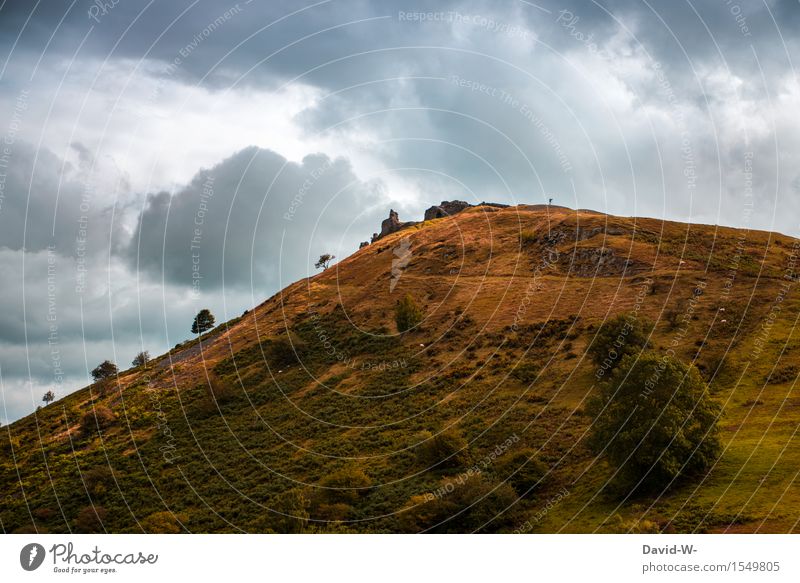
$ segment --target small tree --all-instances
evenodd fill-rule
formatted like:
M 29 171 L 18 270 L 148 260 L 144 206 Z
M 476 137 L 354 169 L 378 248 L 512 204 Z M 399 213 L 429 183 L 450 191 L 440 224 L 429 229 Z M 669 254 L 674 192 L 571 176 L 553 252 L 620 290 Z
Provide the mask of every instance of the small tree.
M 98 431 L 103 431 L 112 425 L 116 419 L 114 413 L 107 407 L 99 405 L 83 414 L 80 421 L 80 428 L 84 436 L 89 436 Z
M 117 375 L 118 369 L 116 365 L 108 360 L 107 359 L 90 372 L 95 381 L 101 381 Z
M 48 390 L 44 395 L 42 399 L 46 406 L 47 405 L 51 402 L 55 400 L 55 395 L 53 391 L 52 390 Z
M 468 442 L 453 428 L 433 436 L 428 431 L 421 434 L 422 441 L 416 449 L 417 460 L 426 470 L 441 469 L 452 469 L 464 467 L 469 463 Z
M 105 533 L 104 522 L 107 516 L 107 512 L 104 507 L 95 505 L 85 507 L 80 510 L 77 515 L 74 523 L 75 531 L 79 533 Z
M 354 467 L 345 467 L 322 478 L 319 483 L 320 489 L 317 494 L 321 500 L 330 504 L 340 503 L 345 504 L 354 504 L 363 496 L 372 485 L 372 481 L 361 469 Z
M 107 492 L 109 487 L 113 485 L 114 479 L 112 469 L 108 466 L 98 465 L 88 470 L 82 474 L 82 480 L 87 490 L 92 496 L 97 497 L 101 496 Z
M 399 332 L 405 332 L 417 326 L 423 320 L 423 313 L 421 309 L 416 303 L 411 295 L 407 293 L 402 299 L 398 301 L 395 307 L 395 318 L 397 326 Z
M 271 520 L 271 526 L 275 532 L 285 534 L 303 533 L 306 528 L 309 517 L 308 510 L 311 503 L 300 489 L 291 489 L 276 496 L 270 504 L 271 509 L 274 513 Z
M 209 309 L 202 309 L 195 317 L 192 325 L 191 332 L 194 334 L 201 334 L 211 329 L 215 326 L 215 318 Z
M 504 455 L 495 462 L 495 470 L 498 476 L 511 485 L 519 496 L 523 496 L 541 487 L 548 472 L 548 466 L 538 459 L 535 451 L 527 448 L 522 450 Z
M 142 351 L 136 355 L 131 364 L 135 367 L 146 366 L 150 360 L 150 356 L 148 351 Z
M 621 489 L 645 491 L 664 488 L 678 477 L 701 473 L 710 467 L 720 452 L 717 424 L 720 407 L 710 399 L 708 390 L 697 369 L 674 359 L 665 359 L 648 351 L 638 356 L 625 356 L 608 382 L 601 384 L 599 394 L 588 403 L 587 410 L 596 418 L 591 426 L 590 443 L 598 453 L 603 451 L 611 463 L 619 468 L 614 483 Z
M 320 268 L 324 270 L 328 268 L 331 261 L 336 257 L 333 255 L 327 253 L 320 255 L 319 260 L 315 264 L 315 268 L 320 269 Z
M 182 528 L 181 523 L 186 518 L 169 511 L 160 511 L 149 515 L 142 520 L 140 526 L 147 534 L 177 534 L 181 532 Z
M 399 521 L 405 530 L 413 532 L 450 533 L 493 532 L 514 521 L 514 504 L 518 501 L 518 497 L 510 485 L 493 481 L 484 475 L 476 474 L 470 476 L 454 478 L 446 477 L 442 479 L 441 485 L 435 492 L 414 496 L 409 499 L 406 509 L 400 514 Z
M 266 340 L 262 345 L 265 356 L 270 363 L 279 367 L 287 367 L 300 362 L 307 349 L 306 343 L 296 335 L 282 335 Z

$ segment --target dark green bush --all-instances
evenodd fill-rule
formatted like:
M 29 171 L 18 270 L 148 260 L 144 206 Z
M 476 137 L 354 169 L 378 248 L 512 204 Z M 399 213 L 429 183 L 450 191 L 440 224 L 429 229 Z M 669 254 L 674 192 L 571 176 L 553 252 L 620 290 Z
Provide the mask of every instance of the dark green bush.
M 421 309 L 410 294 L 406 294 L 402 299 L 398 301 L 395 307 L 395 319 L 398 331 L 402 333 L 407 331 L 418 325 L 423 320 L 423 313 Z
M 104 507 L 95 505 L 82 508 L 78 513 L 74 522 L 75 532 L 83 534 L 98 533 L 103 533 L 107 531 L 104 528 L 104 522 L 107 516 L 107 512 Z
M 535 451 L 530 449 L 524 449 L 501 456 L 494 464 L 496 474 L 501 480 L 506 481 L 512 486 L 518 495 L 523 496 L 541 486 L 548 471 L 548 467 L 536 457 Z
M 454 428 L 434 435 L 428 432 L 421 433 L 419 437 L 421 442 L 416 449 L 416 454 L 419 464 L 428 470 L 462 468 L 469 464 L 470 459 L 467 441 Z
M 672 359 L 662 358 L 648 351 L 638 357 L 626 356 L 607 383 L 601 385 L 599 395 L 590 400 L 587 409 L 595 418 L 591 426 L 590 443 L 596 452 L 603 452 L 618 472 L 614 480 L 615 485 L 627 493 L 633 490 L 656 491 L 667 487 L 677 478 L 701 474 L 713 464 L 720 452 L 717 424 L 720 407 L 711 400 L 706 386 L 696 368 Z
M 270 364 L 279 368 L 283 367 L 287 367 L 298 363 L 301 359 L 306 350 L 306 344 L 298 337 L 294 334 L 291 338 L 286 335 L 282 335 L 273 339 L 269 339 L 263 343 L 264 353 Z
M 287 534 L 303 533 L 307 526 L 309 518 L 308 510 L 310 505 L 310 501 L 306 497 L 302 491 L 298 489 L 291 489 L 276 496 L 269 505 L 271 515 L 269 519 L 270 526 L 276 533 Z
M 529 247 L 536 244 L 537 240 L 537 234 L 533 231 L 522 231 L 519 236 L 520 240 L 520 246 L 523 248 Z
M 510 372 L 511 376 L 526 384 L 529 384 L 535 381 L 540 371 L 540 367 L 538 365 L 531 362 L 521 362 L 516 364 Z
M 319 483 L 320 488 L 317 493 L 318 499 L 324 503 L 333 504 L 341 503 L 346 504 L 354 504 L 364 495 L 372 484 L 372 480 L 360 469 L 348 466 L 321 479 Z
M 108 407 L 101 405 L 97 405 L 82 415 L 80 422 L 80 429 L 84 436 L 89 436 L 99 431 L 101 432 L 113 425 L 116 420 L 116 416 Z
M 462 479 L 444 478 L 436 491 L 422 495 L 412 497 L 407 504 L 407 509 L 401 513 L 400 520 L 405 530 L 412 532 L 452 533 L 494 532 L 511 521 L 515 509 L 512 505 L 519 499 L 511 486 L 494 482 L 478 474 Z
M 769 376 L 768 384 L 782 384 L 794 381 L 800 373 L 800 369 L 797 365 L 791 364 L 776 368 Z
M 177 534 L 183 531 L 181 525 L 185 517 L 177 516 L 169 511 L 161 511 L 150 514 L 141 521 L 140 525 L 144 532 L 150 534 Z
M 102 465 L 91 468 L 83 472 L 82 477 L 87 491 L 93 496 L 100 496 L 106 493 L 109 488 L 113 488 L 113 475 L 111 469 L 107 466 Z

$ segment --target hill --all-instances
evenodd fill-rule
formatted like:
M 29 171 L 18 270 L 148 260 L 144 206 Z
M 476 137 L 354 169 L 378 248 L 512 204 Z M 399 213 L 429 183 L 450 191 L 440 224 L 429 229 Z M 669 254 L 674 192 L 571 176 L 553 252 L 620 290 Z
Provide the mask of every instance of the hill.
M 114 379 L 84 388 L 3 429 L 0 441 L 0 528 L 6 532 L 418 532 L 792 532 L 800 521 L 799 449 L 800 399 L 794 390 L 800 355 L 795 268 L 799 241 L 779 234 L 607 215 L 558 207 L 484 205 L 407 226 L 385 234 L 319 275 L 294 283 L 243 316 Z M 615 469 L 588 447 L 586 437 L 592 422 L 585 405 L 601 378 L 587 354 L 601 323 L 623 313 L 654 324 L 649 343 L 658 354 L 696 365 L 721 409 L 722 456 L 705 475 L 649 496 L 618 496 L 606 486 Z M 395 305 L 408 294 L 422 311 L 422 322 L 401 335 L 395 327 Z

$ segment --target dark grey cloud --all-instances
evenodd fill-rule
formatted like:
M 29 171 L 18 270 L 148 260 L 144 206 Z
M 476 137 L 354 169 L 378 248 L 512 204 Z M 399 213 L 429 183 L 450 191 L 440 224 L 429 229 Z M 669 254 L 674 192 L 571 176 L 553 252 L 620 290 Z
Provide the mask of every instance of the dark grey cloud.
M 379 207 L 383 194 L 380 180 L 363 181 L 356 176 L 346 158 L 332 159 L 322 154 L 307 155 L 300 163 L 289 161 L 273 151 L 252 147 L 241 151 L 211 168 L 200 171 L 189 184 L 172 195 L 162 191 L 148 196 L 127 252 L 130 266 L 171 283 L 189 288 L 213 289 L 223 286 L 269 291 L 275 290 L 280 281 L 289 282 L 309 274 L 310 259 L 332 249 L 339 255 L 351 253 L 375 228 L 383 211 Z
M 798 42 L 792 31 L 800 16 L 800 7 L 792 0 L 774 0 L 770 2 L 691 2 L 616 0 L 600 3 L 589 0 L 544 0 L 534 3 L 509 0 L 504 2 L 395 0 L 380 3 L 357 0 L 300 3 L 288 1 L 221 3 L 211 0 L 183 0 L 150 3 L 145 0 L 122 1 L 99 15 L 93 2 L 35 4 L 21 0 L 7 0 L 0 11 L 0 41 L 8 50 L 21 32 L 15 50 L 38 58 L 46 45 L 51 56 L 70 54 L 82 44 L 78 57 L 148 58 L 168 63 L 183 55 L 180 74 L 195 80 L 208 74 L 217 65 L 226 72 L 217 81 L 248 72 L 248 82 L 265 82 L 294 77 L 329 61 L 349 57 L 345 66 L 331 65 L 307 74 L 311 83 L 329 87 L 349 83 L 373 70 L 378 63 L 385 68 L 397 63 L 412 64 L 419 58 L 413 53 L 353 56 L 359 53 L 394 47 L 454 45 L 451 20 L 417 21 L 399 15 L 420 12 L 458 13 L 461 17 L 485 16 L 511 26 L 523 23 L 543 41 L 558 51 L 572 41 L 554 21 L 563 10 L 579 18 L 572 28 L 601 42 L 616 31 L 618 21 L 637 34 L 638 41 L 666 66 L 677 65 L 674 74 L 684 72 L 689 61 L 698 62 L 726 57 L 731 69 L 752 68 L 752 46 L 761 56 L 762 66 L 784 67 L 787 61 L 783 42 L 795 56 Z M 499 36 L 485 25 L 464 24 L 470 46 L 480 49 L 485 39 Z
M 25 141 L 19 140 L 8 147 L 8 167 L 0 169 L 3 182 L 3 197 L 0 206 L 0 249 L 39 251 L 51 248 L 61 255 L 71 257 L 96 255 L 108 251 L 124 234 L 113 230 L 114 206 L 118 198 L 126 199 L 129 189 L 127 180 L 109 160 L 97 160 L 89 149 L 77 142 L 72 145 L 76 160 L 75 165 L 44 147 L 38 148 Z

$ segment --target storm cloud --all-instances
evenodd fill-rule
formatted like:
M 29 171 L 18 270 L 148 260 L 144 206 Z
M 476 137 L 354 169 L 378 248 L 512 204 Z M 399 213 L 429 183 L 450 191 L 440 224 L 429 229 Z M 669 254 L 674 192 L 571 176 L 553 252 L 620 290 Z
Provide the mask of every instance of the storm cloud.
M 269 150 L 250 146 L 209 169 L 200 171 L 189 184 L 174 194 L 163 192 L 148 195 L 126 254 L 131 266 L 173 284 L 199 290 L 224 286 L 259 290 L 263 293 L 276 288 L 280 281 L 287 283 L 309 274 L 312 259 L 330 250 L 346 255 L 357 249 L 359 240 L 368 239 L 371 228 L 378 224 L 378 206 L 383 194 L 380 180 L 364 182 L 355 175 L 348 161 L 343 158 L 332 159 L 323 154 L 309 154 L 300 163 L 292 162 Z

